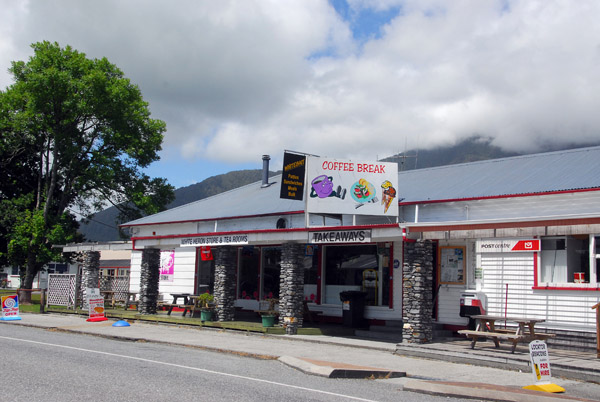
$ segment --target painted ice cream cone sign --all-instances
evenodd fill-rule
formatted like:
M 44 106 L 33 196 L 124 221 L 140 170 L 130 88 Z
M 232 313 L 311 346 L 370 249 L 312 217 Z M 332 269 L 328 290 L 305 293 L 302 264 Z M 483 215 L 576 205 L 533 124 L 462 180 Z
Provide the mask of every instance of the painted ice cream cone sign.
M 382 183 L 381 188 L 382 186 L 382 200 L 381 202 L 383 206 L 384 204 L 384 213 L 388 213 L 387 212 L 391 204 L 395 198 L 396 196 L 396 189 L 395 189 L 390 181 L 387 180 Z

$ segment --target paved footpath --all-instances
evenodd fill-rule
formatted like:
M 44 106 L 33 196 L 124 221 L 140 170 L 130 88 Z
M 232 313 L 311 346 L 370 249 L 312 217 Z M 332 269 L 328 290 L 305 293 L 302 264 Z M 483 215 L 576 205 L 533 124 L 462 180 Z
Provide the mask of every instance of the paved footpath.
M 132 322 L 130 326 L 114 327 L 115 320 L 100 322 L 88 322 L 81 316 L 54 314 L 25 314 L 20 321 L 0 321 L 0 335 L 3 325 L 23 325 L 105 337 L 189 346 L 224 353 L 231 353 L 258 358 L 275 359 L 310 374 L 331 377 L 368 377 L 372 375 L 398 384 L 399 388 L 409 391 L 439 394 L 451 396 L 484 399 L 494 396 L 491 400 L 504 401 L 521 401 L 600 400 L 600 383 L 554 377 L 554 383 L 566 389 L 564 394 L 553 394 L 522 390 L 523 386 L 534 384 L 533 376 L 529 370 L 517 371 L 448 362 L 441 360 L 403 356 L 395 354 L 397 344 L 341 337 L 268 335 L 185 326 Z M 442 360 L 446 351 L 440 350 L 439 356 Z M 552 365 L 552 350 L 550 360 Z

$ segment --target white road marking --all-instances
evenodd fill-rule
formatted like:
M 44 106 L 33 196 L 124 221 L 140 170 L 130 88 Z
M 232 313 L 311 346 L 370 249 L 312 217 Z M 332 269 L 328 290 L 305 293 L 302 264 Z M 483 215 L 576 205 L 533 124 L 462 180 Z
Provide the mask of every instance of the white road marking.
M 358 401 L 371 402 L 377 402 L 372 400 L 360 398 L 352 396 L 335 393 L 287 384 L 266 380 L 244 376 L 205 369 L 187 366 L 137 357 L 93 350 L 43 342 L 0 336 L 0 338 L 16 341 L 55 347 L 109 356 L 134 360 L 163 365 L 181 368 L 198 371 L 206 373 L 230 377 L 269 384 L 328 395 L 350 399 Z

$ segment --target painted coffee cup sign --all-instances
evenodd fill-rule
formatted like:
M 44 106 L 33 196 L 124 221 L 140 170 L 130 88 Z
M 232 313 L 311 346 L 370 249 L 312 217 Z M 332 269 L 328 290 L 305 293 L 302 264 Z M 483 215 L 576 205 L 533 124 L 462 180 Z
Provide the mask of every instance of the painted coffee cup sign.
M 382 162 L 370 162 L 345 160 L 317 157 L 307 157 L 307 210 L 311 213 L 329 213 L 359 215 L 379 215 L 398 216 L 398 172 L 396 163 Z

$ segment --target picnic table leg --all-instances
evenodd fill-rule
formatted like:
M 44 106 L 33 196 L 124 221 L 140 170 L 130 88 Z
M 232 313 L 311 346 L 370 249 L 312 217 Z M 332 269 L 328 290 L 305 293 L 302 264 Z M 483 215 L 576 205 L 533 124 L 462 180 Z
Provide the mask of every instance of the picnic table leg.
M 489 332 L 495 332 L 495 321 L 489 321 Z M 496 348 L 498 348 L 501 346 L 497 337 L 492 337 L 494 343 Z M 488 327 L 484 326 L 484 330 Z
M 169 308 L 167 314 L 168 315 L 170 316 L 172 311 L 174 307 L 173 303 L 170 307 L 169 305 Z
M 477 335 L 473 335 L 475 336 L 472 336 L 471 347 L 471 349 L 474 349 L 476 343 L 478 338 Z

